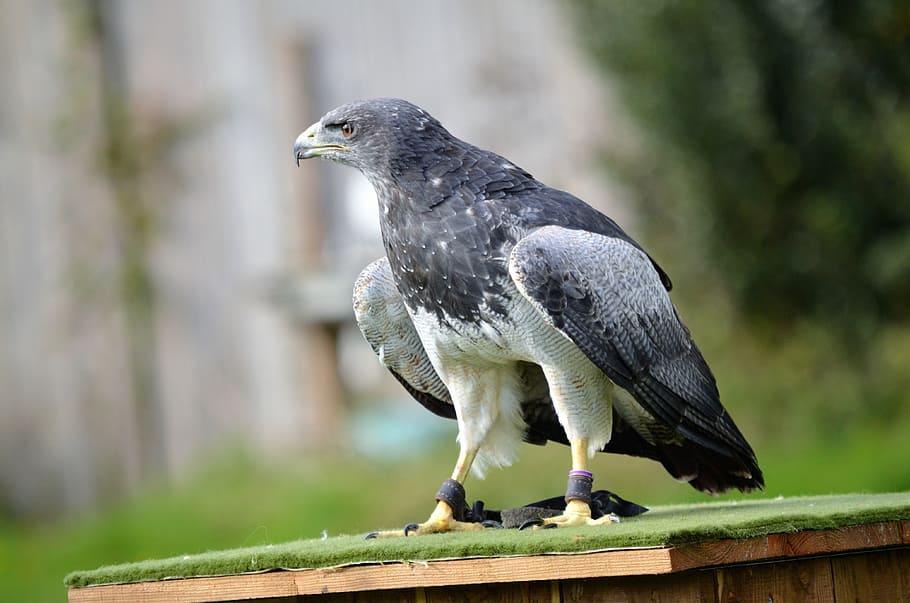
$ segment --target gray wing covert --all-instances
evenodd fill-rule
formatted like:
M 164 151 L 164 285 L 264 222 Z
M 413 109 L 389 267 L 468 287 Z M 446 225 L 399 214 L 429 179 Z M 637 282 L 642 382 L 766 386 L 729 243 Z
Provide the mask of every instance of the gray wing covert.
M 430 411 L 442 417 L 454 419 L 456 415 L 448 389 L 435 371 L 425 351 L 394 282 L 387 258 L 383 257 L 368 265 L 360 274 L 355 283 L 353 297 L 355 317 L 362 334 L 382 363 L 401 383 L 411 395 Z
M 627 390 L 647 412 L 685 438 L 699 445 L 736 460 L 744 478 L 761 482 L 761 474 L 751 449 L 720 403 L 715 379 L 678 315 L 651 261 L 644 252 L 622 239 L 546 225 L 523 238 L 513 249 L 510 256 L 510 274 L 521 293 L 558 329 L 574 342 L 588 358 L 618 385 Z

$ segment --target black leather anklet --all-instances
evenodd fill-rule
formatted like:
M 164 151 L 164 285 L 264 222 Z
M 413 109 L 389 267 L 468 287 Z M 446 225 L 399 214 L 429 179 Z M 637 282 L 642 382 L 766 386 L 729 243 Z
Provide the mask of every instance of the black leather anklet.
M 466 497 L 465 490 L 462 484 L 453 479 L 447 479 L 442 484 L 436 495 L 436 502 L 442 501 L 448 504 L 452 508 L 454 517 L 458 521 L 464 521 L 466 506 Z

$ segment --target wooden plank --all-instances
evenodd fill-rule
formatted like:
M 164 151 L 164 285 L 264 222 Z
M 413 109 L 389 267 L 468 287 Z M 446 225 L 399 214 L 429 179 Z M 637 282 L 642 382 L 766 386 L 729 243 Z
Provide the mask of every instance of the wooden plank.
M 74 603 L 91 603 L 113 601 L 221 601 L 243 598 L 291 597 L 299 595 L 373 591 L 472 584 L 493 584 L 663 574 L 716 566 L 746 563 L 789 557 L 799 557 L 905 545 L 907 522 L 883 522 L 841 529 L 781 534 L 744 540 L 729 540 L 667 548 L 622 549 L 572 555 L 549 555 L 471 559 L 355 566 L 297 571 L 278 571 L 269 573 L 102 586 L 70 589 L 69 600 Z
M 674 571 L 679 571 L 739 563 L 744 563 L 765 560 L 774 556 L 767 537 L 759 537 L 746 540 L 726 540 L 680 546 L 669 550 Z
M 709 603 L 717 601 L 713 573 L 709 571 L 690 571 L 660 576 L 645 576 L 565 581 L 562 585 L 562 601 L 568 603 L 638 603 Z
M 746 565 L 717 569 L 715 573 L 717 600 L 726 603 L 761 601 L 785 602 L 794 601 L 809 601 L 821 603 L 834 602 L 834 587 L 830 560 L 821 558 L 798 561 L 751 565 Z
M 672 571 L 668 548 L 643 548 L 614 550 L 575 555 L 551 555 L 453 560 L 356 566 L 298 571 L 276 571 L 271 573 L 96 586 L 69 589 L 70 603 L 105 603 L 113 601 L 194 601 L 205 602 L 231 600 L 237 597 L 231 595 L 242 592 L 247 599 L 262 598 L 422 587 L 513 582 L 574 578 L 667 573 Z
M 426 603 L 485 603 L 489 601 L 496 601 L 504 603 L 553 603 L 550 582 L 528 582 L 526 583 L 507 583 L 441 587 L 426 589 Z M 555 603 L 559 603 L 558 590 Z
M 311 594 L 357 590 L 375 590 L 419 585 L 429 587 L 462 584 L 482 584 L 576 578 L 668 573 L 672 571 L 668 549 L 664 548 L 614 550 L 575 555 L 546 555 L 522 557 L 487 558 L 391 564 L 376 566 L 357 566 L 297 573 L 299 594 Z
M 393 589 L 395 590 L 373 591 L 360 592 L 353 595 L 353 603 L 417 603 L 418 589 Z M 325 597 L 335 596 L 339 596 L 346 593 L 342 593 L 338 595 L 324 595 L 316 598 L 319 603 L 323 603 Z M 307 597 L 301 596 L 300 601 L 312 601 L 314 597 Z M 425 599 L 421 599 L 421 603 L 424 603 Z
M 827 530 L 805 531 L 786 534 L 774 534 L 771 538 L 777 544 L 771 552 L 777 557 L 796 557 L 846 551 L 871 549 L 902 544 L 901 529 L 899 522 L 880 522 L 857 526 Z
M 357 603 L 358 599 L 359 593 L 333 593 L 331 594 L 323 595 L 319 597 L 319 603 Z M 295 600 L 299 603 L 305 601 L 305 598 L 299 595 Z
M 297 597 L 298 593 L 296 583 L 291 572 L 271 572 L 262 574 L 252 574 L 224 577 L 200 578 L 133 583 L 70 589 L 68 594 L 70 602 L 87 603 L 111 603 L 128 601 L 138 603 L 153 603 L 169 601 L 176 603 L 198 603 L 240 600 L 253 598 L 258 599 Z
M 833 573 L 835 594 L 838 601 L 886 601 L 898 603 L 910 603 L 910 550 L 903 550 L 872 552 L 860 555 L 852 555 L 832 558 L 831 562 Z
M 809 530 L 791 533 L 781 533 L 745 540 L 725 540 L 674 547 L 670 552 L 674 571 L 770 560 L 778 558 L 793 558 L 904 545 L 900 522 L 879 522 L 870 524 L 827 530 Z

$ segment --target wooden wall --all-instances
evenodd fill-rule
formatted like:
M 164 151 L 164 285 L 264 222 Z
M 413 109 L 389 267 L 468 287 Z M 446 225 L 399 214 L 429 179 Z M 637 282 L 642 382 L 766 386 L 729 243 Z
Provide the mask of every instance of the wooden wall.
M 554 0 L 486 2 L 413 2 L 200 0 L 191 2 L 0 0 L 0 385 L 0 512 L 41 515 L 91 506 L 135 487 L 150 475 L 176 475 L 205 454 L 237 441 L 264 455 L 301 454 L 343 444 L 344 396 L 405 398 L 351 329 L 350 284 L 360 267 L 381 253 L 371 193 L 356 173 L 322 165 L 293 166 L 290 148 L 297 134 L 331 106 L 357 97 L 397 95 L 427 106 L 457 134 L 509 156 L 549 183 L 565 187 L 596 204 L 618 206 L 618 193 L 599 180 L 596 150 L 603 136 L 629 142 L 621 119 L 607 119 L 611 100 L 573 44 L 570 26 Z M 338 367 L 338 353 L 357 374 L 350 380 Z

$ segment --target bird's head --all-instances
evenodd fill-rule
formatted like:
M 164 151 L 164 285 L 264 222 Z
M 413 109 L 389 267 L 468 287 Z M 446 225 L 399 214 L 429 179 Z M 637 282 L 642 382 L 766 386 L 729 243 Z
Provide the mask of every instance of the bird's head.
M 411 152 L 439 148 L 439 142 L 451 137 L 438 121 L 421 108 L 401 99 L 385 98 L 356 101 L 333 109 L 299 135 L 294 144 L 294 155 L 299 166 L 299 160 L 320 157 L 358 168 L 368 176 L 375 173 L 388 170 L 401 149 L 407 148 Z

